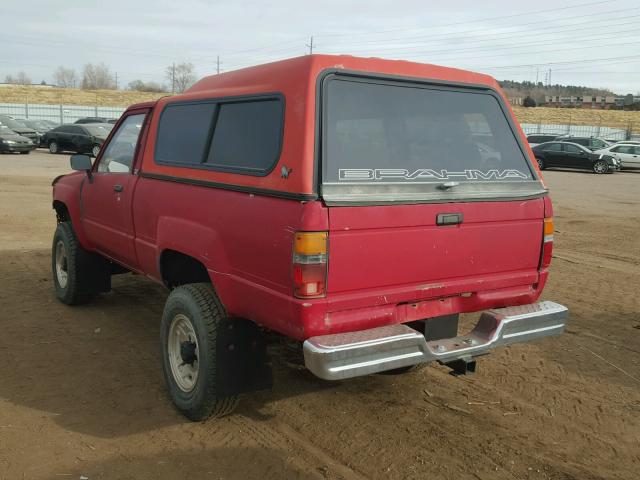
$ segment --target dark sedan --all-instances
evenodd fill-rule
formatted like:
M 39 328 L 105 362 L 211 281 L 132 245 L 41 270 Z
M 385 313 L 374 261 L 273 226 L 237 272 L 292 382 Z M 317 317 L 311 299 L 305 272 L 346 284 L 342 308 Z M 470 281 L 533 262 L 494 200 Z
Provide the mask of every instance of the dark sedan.
M 620 161 L 609 155 L 597 154 L 585 147 L 576 143 L 564 142 L 548 142 L 535 146 L 532 150 L 534 153 L 540 169 L 551 168 L 555 167 L 590 170 L 597 174 L 612 173 L 620 169 Z
M 0 115 L 0 125 L 4 125 L 18 134 L 22 136 L 30 139 L 34 144 L 38 145 L 40 141 L 40 137 L 34 129 L 28 127 L 19 121 L 12 117 L 8 115 Z
M 28 127 L 36 131 L 40 138 L 40 142 L 39 146 L 46 147 L 46 144 L 43 144 L 42 141 L 44 134 L 53 128 L 58 125 L 52 125 L 46 121 L 41 120 L 21 119 L 15 119 L 18 121 Z
M 114 119 L 109 119 L 105 117 L 85 117 L 79 119 L 74 122 L 76 124 L 81 124 L 102 123 L 111 123 L 115 124 L 116 120 Z
M 38 146 L 28 138 L 20 135 L 4 125 L 0 125 L 0 152 L 18 152 L 26 155 Z
M 71 151 L 79 153 L 88 153 L 94 156 L 98 155 L 101 146 L 113 127 L 113 124 L 94 123 L 90 124 L 82 124 L 62 125 L 51 130 L 45 134 L 42 143 L 48 147 L 51 153 L 60 153 L 64 151 Z

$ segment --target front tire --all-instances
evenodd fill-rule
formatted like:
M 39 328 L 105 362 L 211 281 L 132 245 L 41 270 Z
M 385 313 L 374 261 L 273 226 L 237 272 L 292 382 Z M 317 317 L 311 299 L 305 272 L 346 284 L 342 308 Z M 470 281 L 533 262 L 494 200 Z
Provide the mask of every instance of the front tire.
M 100 146 L 98 145 L 94 145 L 91 150 L 91 153 L 94 158 L 97 157 L 100 151 Z
M 52 270 L 56 297 L 62 302 L 68 305 L 73 305 L 86 302 L 91 297 L 88 294 L 81 292 L 82 262 L 78 259 L 82 248 L 79 244 L 71 226 L 70 222 L 63 222 L 58 224 L 54 235 L 52 249 Z
M 57 142 L 53 141 L 51 141 L 48 146 L 50 154 L 56 154 L 61 152 L 61 151 Z
M 594 173 L 599 174 L 603 174 L 608 173 L 609 169 L 607 162 L 603 160 L 597 160 L 593 165 L 593 169 Z
M 175 288 L 170 294 L 165 305 L 160 329 L 164 374 L 171 399 L 179 411 L 192 421 L 199 421 L 211 417 L 221 417 L 232 412 L 238 403 L 238 395 L 226 396 L 220 394 L 217 376 L 217 370 L 222 367 L 217 362 L 218 335 L 227 314 L 210 284 L 204 283 L 194 283 Z
M 544 160 L 541 158 L 536 157 L 536 159 L 538 166 L 540 170 L 544 170 L 546 167 Z

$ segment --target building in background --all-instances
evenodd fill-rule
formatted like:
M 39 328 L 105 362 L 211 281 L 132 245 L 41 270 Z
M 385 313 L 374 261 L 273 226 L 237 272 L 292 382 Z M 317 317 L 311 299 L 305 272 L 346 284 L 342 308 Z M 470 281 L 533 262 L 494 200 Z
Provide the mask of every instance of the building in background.
M 616 109 L 631 105 L 636 103 L 640 103 L 640 96 L 594 96 L 588 95 L 586 96 L 545 96 L 545 106 L 558 108 L 563 107 L 567 107 L 593 109 Z

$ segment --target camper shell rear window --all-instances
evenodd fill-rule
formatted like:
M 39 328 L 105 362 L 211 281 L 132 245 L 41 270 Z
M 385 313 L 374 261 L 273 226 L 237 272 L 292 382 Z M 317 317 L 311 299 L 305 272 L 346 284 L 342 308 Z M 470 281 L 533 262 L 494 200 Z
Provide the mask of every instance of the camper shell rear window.
M 528 197 L 543 194 L 545 190 L 527 158 L 523 147 L 497 93 L 487 88 L 436 85 L 411 81 L 370 78 L 356 75 L 330 74 L 323 81 L 321 162 L 322 166 L 321 192 L 326 202 L 407 202 L 487 199 L 513 197 Z

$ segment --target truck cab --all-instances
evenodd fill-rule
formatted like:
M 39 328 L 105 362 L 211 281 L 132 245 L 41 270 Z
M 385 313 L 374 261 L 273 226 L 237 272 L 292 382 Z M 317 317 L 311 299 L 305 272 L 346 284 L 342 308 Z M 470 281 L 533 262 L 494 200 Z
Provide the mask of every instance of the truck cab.
M 263 331 L 271 330 L 300 342 L 307 368 L 322 379 L 339 380 L 438 360 L 462 374 L 475 369 L 475 359 L 495 347 L 562 333 L 568 311 L 561 304 L 538 301 L 547 280 L 553 242 L 553 214 L 548 192 L 526 140 L 495 80 L 485 75 L 426 64 L 344 56 L 311 55 L 202 78 L 185 93 L 130 107 L 121 117 L 94 162 L 81 154 L 70 159 L 77 172 L 54 180 L 53 205 L 59 219 L 52 249 L 52 269 L 58 299 L 72 305 L 110 290 L 111 275 L 131 271 L 166 285 L 170 292 L 160 326 L 165 377 L 172 398 L 178 409 L 194 421 L 232 411 L 238 394 L 271 385 Z M 458 332 L 458 314 L 478 312 L 479 321 L 471 332 Z

